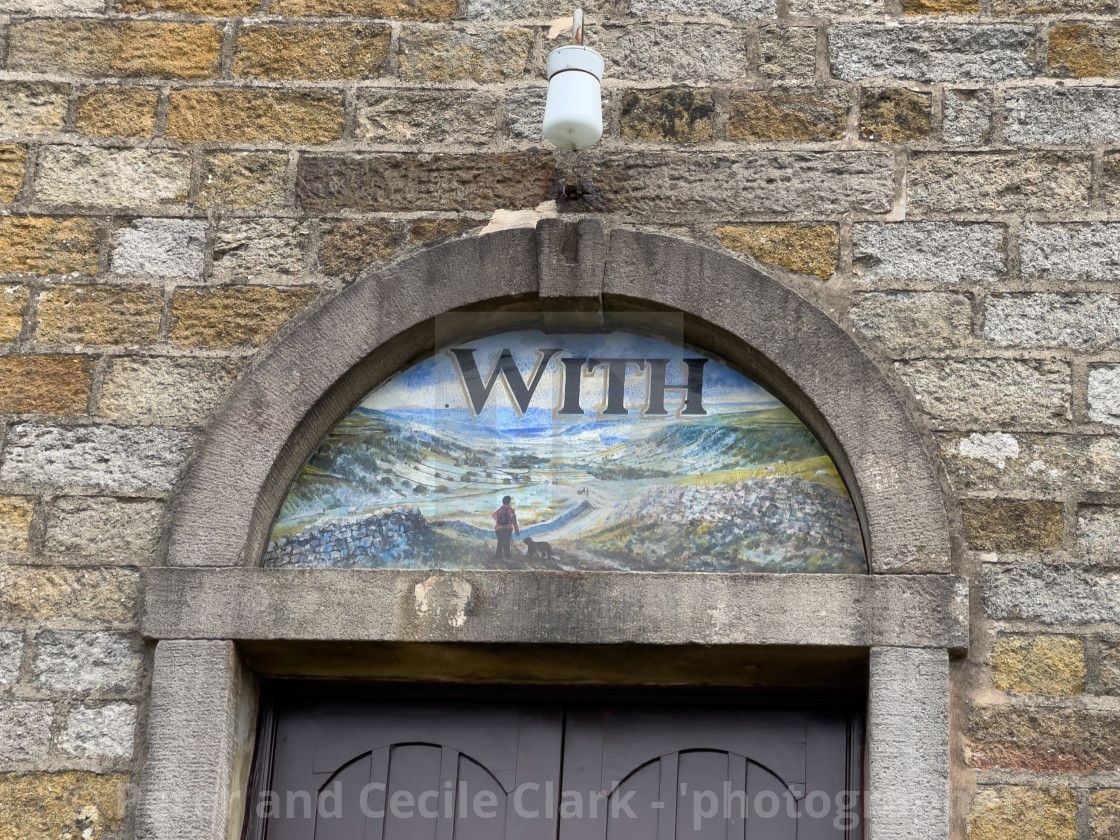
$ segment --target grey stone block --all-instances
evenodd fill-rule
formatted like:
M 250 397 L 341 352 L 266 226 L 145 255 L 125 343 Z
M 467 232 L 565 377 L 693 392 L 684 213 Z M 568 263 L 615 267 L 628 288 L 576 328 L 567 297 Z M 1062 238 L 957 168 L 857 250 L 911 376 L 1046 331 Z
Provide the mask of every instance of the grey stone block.
M 849 314 L 853 322 L 862 333 L 885 349 L 888 353 L 899 354 L 915 353 L 924 354 L 932 350 L 960 347 L 968 343 L 971 336 L 972 313 L 970 300 L 964 295 L 935 292 L 903 292 L 890 294 L 874 293 L 858 296 Z
M 718 16 L 733 20 L 747 20 L 763 17 L 772 17 L 776 15 L 776 6 L 774 0 L 630 0 L 630 13 L 636 15 L 667 15 Z
M 853 269 L 857 278 L 872 286 L 887 287 L 911 281 L 924 282 L 958 283 L 963 280 L 995 280 L 1006 272 L 1004 248 L 1004 226 L 995 224 L 963 224 L 943 222 L 919 222 L 915 223 L 861 223 L 853 226 Z
M 947 651 L 880 646 L 871 650 L 868 707 L 867 779 L 869 800 L 866 833 L 868 840 L 946 840 L 949 835 L 949 661 Z
M 847 81 L 882 77 L 931 82 L 991 81 L 1035 76 L 1034 49 L 1038 34 L 1034 27 L 1013 25 L 961 25 L 893 24 L 835 24 L 829 30 L 829 50 L 834 76 Z
M 63 751 L 75 757 L 101 759 L 122 759 L 132 757 L 137 715 L 135 706 L 127 703 L 113 703 L 100 706 L 77 706 L 70 711 L 60 745 Z
M 162 528 L 164 505 L 159 502 L 82 496 L 78 497 L 64 497 L 53 502 L 46 511 L 45 524 L 44 552 L 54 556 L 90 558 L 101 564 L 147 564 L 154 558 Z
M 451 143 L 482 144 L 493 140 L 498 112 L 498 99 L 493 93 L 461 90 L 448 91 L 389 88 L 363 91 L 358 95 L 355 136 L 361 139 L 380 143 L 407 144 Z
M 945 153 L 913 157 L 909 167 L 908 206 L 915 211 L 979 213 L 985 211 L 1004 212 L 1050 212 L 1088 209 L 1092 162 L 1087 155 L 1031 154 Z
M 35 682 L 41 687 L 52 691 L 106 694 L 120 694 L 133 691 L 138 687 L 142 674 L 143 661 L 139 640 L 130 636 L 106 632 L 79 632 L 45 631 L 36 636 L 38 653 L 34 661 Z
M 0 473 L 2 480 L 63 487 L 81 487 L 125 493 L 143 491 L 166 492 L 170 490 L 189 451 L 192 439 L 184 433 L 152 428 L 119 428 L 111 426 L 88 426 L 72 428 L 20 424 L 11 428 L 5 441 L 4 460 Z
M 1099 366 L 1090 369 L 1088 380 L 1089 419 L 1113 425 L 1120 425 L 1120 366 Z
M 943 114 L 942 137 L 945 143 L 956 145 L 983 145 L 990 141 L 991 136 L 994 101 L 993 93 L 986 90 L 945 90 L 943 101 Z
M 205 256 L 206 222 L 180 219 L 147 219 L 134 220 L 130 227 L 117 231 L 112 256 L 112 271 L 120 274 L 166 278 L 198 279 L 202 277 Z
M 265 283 L 306 282 L 305 253 L 310 233 L 307 222 L 288 219 L 232 219 L 223 220 L 216 233 L 213 248 L 212 278 L 219 283 L 239 283 L 248 282 Z
M 855 17 L 862 18 L 884 16 L 886 12 L 884 0 L 790 0 L 789 11 L 791 15 L 809 17 Z
M 1063 564 L 1033 564 L 1017 563 L 1008 565 L 986 564 L 982 567 L 981 581 L 982 597 L 988 617 L 998 620 L 1033 620 L 1048 624 L 1090 624 L 1098 622 L 1120 622 L 1120 570 L 1098 570 Z
M 1000 436 L 970 434 L 942 436 L 942 454 L 953 481 L 957 489 L 1019 497 L 1051 496 L 1066 492 L 1112 492 L 1120 482 L 1120 438 L 1104 435 L 1017 434 Z
M 0 0 L 0 12 L 9 13 L 26 13 L 46 16 L 76 13 L 88 13 L 92 14 L 104 11 L 102 0 Z
M 506 96 L 505 113 L 511 139 L 540 141 L 547 93 L 547 87 L 529 88 L 510 91 Z
M 1113 561 L 1120 558 L 1120 507 L 1110 506 L 1085 505 L 1078 508 L 1078 544 L 1085 554 L 1099 560 Z
M 152 423 L 164 425 L 201 425 L 211 413 L 236 375 L 235 366 L 219 361 L 164 358 L 126 358 L 115 358 L 105 374 L 97 414 L 108 419 L 126 423 Z
M 0 130 L 7 136 L 38 133 L 61 129 L 66 114 L 68 95 L 66 85 L 43 82 L 6 82 L 0 85 Z
M 496 20 L 541 19 L 550 21 L 561 17 L 570 16 L 573 8 L 568 0 L 467 0 L 467 17 L 471 19 Z M 614 7 L 612 0 L 592 0 L 581 5 L 585 12 L 585 18 L 589 23 L 597 21 L 610 14 Z
M 759 71 L 762 75 L 779 79 L 812 78 L 815 74 L 817 30 L 812 27 L 765 26 L 759 30 Z
M 54 703 L 33 701 L 0 701 L 0 767 L 23 762 L 41 762 L 46 758 L 50 742 L 50 731 L 54 710 Z
M 1020 232 L 1021 270 L 1025 277 L 1060 280 L 1113 281 L 1120 279 L 1120 224 L 1096 223 L 1074 224 L 1049 224 L 1025 223 Z
M 1017 144 L 1043 144 L 1047 145 L 1080 144 L 1087 145 L 1114 142 L 1120 139 L 1120 88 L 1104 87 L 1032 87 L 1008 91 L 1005 98 L 1006 113 L 1005 140 Z
M 587 43 L 601 53 L 606 61 L 606 78 L 639 81 L 692 82 L 730 80 L 745 77 L 747 69 L 746 34 L 744 30 L 713 25 L 665 23 L 656 26 L 650 25 L 611 26 L 588 32 Z
M 14 684 L 18 680 L 24 645 L 22 633 L 17 631 L 0 631 L 0 687 Z
M 1080 350 L 1101 350 L 1116 347 L 1120 341 L 1120 298 L 1101 294 L 1015 294 L 991 296 L 985 300 L 984 337 L 996 345 L 1030 347 L 1070 347 Z
M 159 206 L 187 201 L 190 183 L 191 155 L 185 152 L 141 148 L 133 149 L 117 149 L 89 146 L 48 146 L 41 149 L 33 192 L 39 201 L 52 204 L 110 207 Z

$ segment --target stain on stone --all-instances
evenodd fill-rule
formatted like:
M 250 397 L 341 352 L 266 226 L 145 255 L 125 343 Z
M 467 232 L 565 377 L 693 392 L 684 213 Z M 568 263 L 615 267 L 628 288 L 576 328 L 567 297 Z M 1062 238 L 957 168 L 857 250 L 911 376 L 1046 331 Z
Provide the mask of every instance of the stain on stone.
M 928 136 L 931 128 L 932 95 L 901 88 L 864 90 L 861 98 L 860 129 L 861 139 L 891 143 L 922 139 Z
M 713 136 L 712 120 L 715 110 L 711 91 L 681 87 L 652 91 L 628 91 L 622 96 L 621 115 L 621 134 L 624 139 L 635 139 L 656 142 L 694 143 L 711 140 Z

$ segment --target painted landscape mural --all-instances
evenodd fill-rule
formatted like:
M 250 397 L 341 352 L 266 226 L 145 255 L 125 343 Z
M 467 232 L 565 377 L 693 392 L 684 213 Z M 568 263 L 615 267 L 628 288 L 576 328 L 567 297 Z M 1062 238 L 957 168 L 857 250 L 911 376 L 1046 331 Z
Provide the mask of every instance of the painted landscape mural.
M 453 345 L 411 366 L 374 390 L 328 434 L 297 476 L 275 523 L 263 562 L 267 567 L 526 568 L 573 570 L 813 572 L 858 573 L 867 569 L 855 509 L 832 461 L 800 419 L 764 389 L 708 355 L 676 343 L 627 332 L 555 334 L 520 329 Z

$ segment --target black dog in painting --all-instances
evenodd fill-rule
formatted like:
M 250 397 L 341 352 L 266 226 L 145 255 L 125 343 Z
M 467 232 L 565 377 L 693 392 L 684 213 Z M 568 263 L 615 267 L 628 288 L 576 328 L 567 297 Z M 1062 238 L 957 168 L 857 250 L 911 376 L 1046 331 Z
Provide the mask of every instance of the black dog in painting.
M 551 547 L 549 543 L 541 541 L 536 541 L 527 537 L 523 540 L 527 547 L 527 556 L 532 557 L 536 556 L 549 559 L 553 558 Z

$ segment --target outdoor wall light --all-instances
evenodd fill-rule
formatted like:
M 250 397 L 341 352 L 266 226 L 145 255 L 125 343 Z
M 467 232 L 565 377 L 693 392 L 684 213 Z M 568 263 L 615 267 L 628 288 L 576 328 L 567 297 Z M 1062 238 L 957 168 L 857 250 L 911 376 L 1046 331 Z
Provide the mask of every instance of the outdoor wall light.
M 602 55 L 583 45 L 583 14 L 581 9 L 576 9 L 573 16 L 573 44 L 555 49 L 549 55 L 547 61 L 547 74 L 549 82 L 542 132 L 544 138 L 559 148 L 577 150 L 591 147 L 601 138 L 603 131 L 601 93 L 600 86 L 605 66 Z

